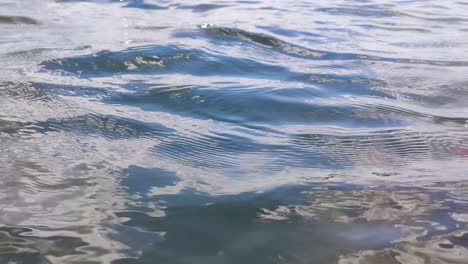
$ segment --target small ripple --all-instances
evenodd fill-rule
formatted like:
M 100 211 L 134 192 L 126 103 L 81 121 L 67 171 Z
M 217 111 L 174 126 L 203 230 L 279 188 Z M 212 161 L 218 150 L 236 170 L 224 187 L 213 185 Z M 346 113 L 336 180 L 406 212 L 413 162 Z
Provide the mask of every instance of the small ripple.
M 319 12 L 324 12 L 337 15 L 347 14 L 352 15 L 370 17 L 390 17 L 406 15 L 404 13 L 397 11 L 388 10 L 377 8 L 352 8 L 338 7 L 334 7 L 332 8 L 317 8 L 316 11 Z
M 377 104 L 373 105 L 362 105 L 358 107 L 363 107 L 363 111 L 358 110 L 359 115 L 364 116 L 368 116 L 376 118 L 395 118 L 399 119 L 404 118 L 413 118 L 426 119 L 432 123 L 441 124 L 452 124 L 460 127 L 465 125 L 468 121 L 468 117 L 461 116 L 459 117 L 452 117 L 432 114 L 406 109 L 402 107 L 397 107 L 392 105 Z
M 172 28 L 168 26 L 136 26 L 135 29 L 140 30 L 156 31 L 168 29 Z
M 45 122 L 38 122 L 37 125 L 47 131 L 58 131 L 69 132 L 76 135 L 97 136 L 114 140 L 128 138 L 142 138 L 149 137 L 154 138 L 166 136 L 174 131 L 159 124 L 149 124 L 130 119 L 113 116 L 106 116 L 90 114 L 70 118 L 54 119 L 50 119 Z
M 366 17 L 373 17 L 377 18 L 388 17 L 407 17 L 414 18 L 427 21 L 431 21 L 444 22 L 451 23 L 464 22 L 468 21 L 468 18 L 460 17 L 439 17 L 432 13 L 431 16 L 424 16 L 416 15 L 412 13 L 407 13 L 388 9 L 374 8 L 355 8 L 353 7 L 349 8 L 345 7 L 337 8 L 317 8 L 316 11 L 323 12 L 335 15 L 348 15 Z
M 178 6 L 179 9 L 189 9 L 193 11 L 191 12 L 198 13 L 207 12 L 212 10 L 219 9 L 227 7 L 231 6 L 230 5 L 218 4 L 198 4 L 196 5 L 186 5 Z
M 364 24 L 362 25 L 358 25 L 364 28 L 371 29 L 377 29 L 389 31 L 404 32 L 410 32 L 425 33 L 429 33 L 433 31 L 426 29 L 422 28 L 408 27 L 388 27 L 376 25 L 368 24 Z
M 49 60 L 54 58 L 49 54 L 47 54 L 48 49 L 31 49 L 33 50 L 28 50 L 12 52 L 5 55 L 5 59 L 8 60 L 13 60 L 13 63 L 19 63 L 23 62 L 34 63 L 39 63 L 43 61 Z
M 20 24 L 33 25 L 37 25 L 41 23 L 37 20 L 29 17 L 21 16 L 14 16 L 0 15 L 0 24 Z
M 285 167 L 290 168 L 317 168 L 342 170 L 355 167 L 366 166 L 373 168 L 397 168 L 402 165 L 435 159 L 457 159 L 464 160 L 468 154 L 468 134 L 465 130 L 432 132 L 426 131 L 413 131 L 408 129 L 374 130 L 360 132 L 350 129 L 340 134 L 335 127 L 322 133 L 294 134 L 287 135 L 286 141 L 277 138 L 276 143 L 261 143 L 246 137 L 226 133 L 179 135 L 174 134 L 164 140 L 153 149 L 155 155 L 164 159 L 168 158 L 182 164 L 193 167 L 220 169 L 224 171 L 248 171 L 257 170 L 273 172 L 282 171 Z
M 131 1 L 130 1 L 123 7 L 128 8 L 136 8 L 150 10 L 162 10 L 167 9 L 167 7 L 159 5 L 146 3 L 145 1 L 141 0 L 133 0 Z
M 29 84 L 23 84 L 11 82 L 2 82 L 0 85 L 0 97 L 8 97 L 21 99 L 25 99 L 31 101 L 53 101 L 53 94 L 49 93 L 43 89 L 38 88 L 33 86 Z

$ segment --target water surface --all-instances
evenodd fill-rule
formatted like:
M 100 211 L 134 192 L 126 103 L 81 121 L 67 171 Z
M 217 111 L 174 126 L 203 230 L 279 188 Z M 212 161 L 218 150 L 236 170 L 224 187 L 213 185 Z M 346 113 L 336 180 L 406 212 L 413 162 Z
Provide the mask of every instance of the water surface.
M 468 1 L 372 1 L 274 1 L 88 0 L 8 0 L 0 2 L 0 263 L 244 263 L 468 263 Z

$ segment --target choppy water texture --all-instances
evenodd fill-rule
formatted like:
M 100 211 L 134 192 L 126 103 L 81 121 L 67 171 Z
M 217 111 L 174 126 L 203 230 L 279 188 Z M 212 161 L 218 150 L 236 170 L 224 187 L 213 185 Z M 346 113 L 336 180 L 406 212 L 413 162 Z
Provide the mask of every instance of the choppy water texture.
M 149 0 L 105 1 L 3 0 L 0 5 L 0 263 L 201 263 L 340 263 L 419 264 L 468 263 L 468 2 L 463 0 L 435 1 L 358 0 L 354 1 L 235 1 Z

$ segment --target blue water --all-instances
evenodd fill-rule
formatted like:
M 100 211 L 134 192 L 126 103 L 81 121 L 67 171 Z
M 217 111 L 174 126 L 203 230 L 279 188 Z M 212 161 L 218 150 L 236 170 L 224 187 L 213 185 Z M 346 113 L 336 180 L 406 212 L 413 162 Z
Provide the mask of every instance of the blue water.
M 3 0 L 0 7 L 0 263 L 156 263 L 173 264 L 296 263 L 468 264 L 468 16 L 468 2 L 419 0 L 291 1 L 94 0 Z

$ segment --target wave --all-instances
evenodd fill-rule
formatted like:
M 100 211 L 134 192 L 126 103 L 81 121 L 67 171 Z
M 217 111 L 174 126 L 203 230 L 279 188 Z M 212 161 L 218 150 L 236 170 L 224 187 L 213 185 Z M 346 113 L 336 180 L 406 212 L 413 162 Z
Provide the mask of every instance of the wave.
M 23 16 L 14 16 L 0 15 L 0 24 L 20 24 L 33 25 L 37 25 L 41 23 L 37 20 L 29 17 Z
M 208 37 L 218 40 L 225 40 L 246 42 L 252 44 L 262 47 L 267 47 L 288 55 L 300 57 L 315 60 L 339 60 L 376 61 L 409 64 L 421 64 L 443 66 L 464 67 L 468 66 L 468 61 L 444 61 L 420 59 L 400 58 L 395 58 L 383 57 L 372 55 L 352 53 L 345 53 L 311 49 L 292 44 L 270 35 L 251 32 L 235 28 L 219 27 L 207 24 L 201 26 L 201 30 L 207 33 Z M 190 37 L 190 34 L 179 33 L 175 36 L 184 37 Z

